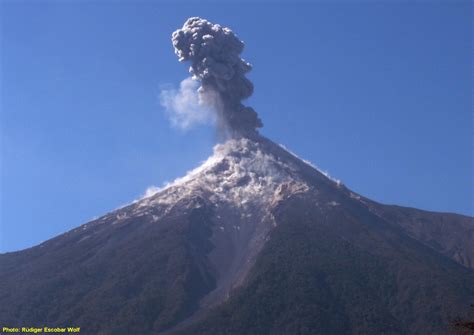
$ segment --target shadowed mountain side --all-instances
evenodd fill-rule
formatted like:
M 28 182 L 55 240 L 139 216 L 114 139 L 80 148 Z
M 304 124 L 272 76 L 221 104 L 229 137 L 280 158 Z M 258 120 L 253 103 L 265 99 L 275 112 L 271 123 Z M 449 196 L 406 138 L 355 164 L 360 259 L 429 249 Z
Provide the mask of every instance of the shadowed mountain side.
M 442 254 L 446 255 L 462 265 L 469 268 L 474 269 L 474 218 L 452 213 L 436 213 L 417 209 L 398 206 L 381 205 L 377 204 L 376 206 L 371 205 L 370 208 L 376 213 L 386 220 L 397 224 L 405 230 L 409 235 L 418 240 Z
M 468 318 L 474 315 L 469 306 L 474 298 L 474 272 L 460 266 L 407 236 L 397 226 L 391 226 L 376 216 L 356 206 L 345 205 L 325 213 L 314 206 L 314 198 L 306 194 L 296 196 L 276 208 L 274 212 L 277 224 L 244 285 L 233 293 L 228 301 L 212 311 L 203 321 L 174 334 L 448 334 L 451 321 L 459 317 Z
M 80 325 L 84 334 L 143 334 L 153 330 L 165 329 L 191 314 L 197 307 L 198 300 L 216 284 L 209 270 L 206 256 L 212 248 L 209 239 L 211 232 L 209 224 L 210 210 L 206 207 L 187 209 L 188 203 L 176 204 L 176 209 L 171 211 L 156 225 L 152 216 L 158 214 L 159 210 L 146 216 L 135 217 L 120 221 L 114 216 L 109 217 L 99 224 L 93 222 L 28 250 L 0 255 L 0 322 L 5 325 L 65 326 Z
M 474 258 L 468 238 L 473 228 L 473 219 L 452 214 L 439 214 L 393 206 L 381 205 L 360 196 L 271 141 L 257 135 L 250 138 L 233 139 L 216 146 L 213 155 L 199 167 L 155 194 L 79 227 L 30 249 L 0 255 L 0 323 L 13 326 L 79 326 L 84 334 L 299 334 L 444 334 L 454 319 L 472 320 L 469 304 L 474 303 L 474 272 L 467 261 Z

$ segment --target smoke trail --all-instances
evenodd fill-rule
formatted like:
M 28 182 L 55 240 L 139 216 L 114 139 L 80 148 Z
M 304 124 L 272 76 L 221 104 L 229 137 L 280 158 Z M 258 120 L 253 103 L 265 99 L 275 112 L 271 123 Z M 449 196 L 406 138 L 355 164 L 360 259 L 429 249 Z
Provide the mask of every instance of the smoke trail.
M 256 129 L 264 126 L 253 108 L 242 105 L 242 101 L 253 94 L 253 84 L 244 75 L 251 70 L 251 65 L 241 58 L 240 54 L 243 50 L 244 44 L 229 28 L 218 25 L 198 17 L 188 18 L 183 27 L 172 34 L 172 40 L 175 51 L 180 61 L 191 61 L 190 71 L 193 75 L 193 79 L 201 81 L 201 86 L 198 91 L 204 101 L 212 104 L 217 113 L 219 126 L 224 128 L 233 135 L 248 135 L 256 133 Z M 215 99 L 216 92 L 220 99 Z

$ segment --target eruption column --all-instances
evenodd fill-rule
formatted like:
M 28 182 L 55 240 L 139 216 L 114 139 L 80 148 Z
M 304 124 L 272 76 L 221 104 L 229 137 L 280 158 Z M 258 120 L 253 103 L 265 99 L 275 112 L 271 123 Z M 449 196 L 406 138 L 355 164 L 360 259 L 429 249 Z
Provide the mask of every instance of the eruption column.
M 250 64 L 240 57 L 244 44 L 229 28 L 218 25 L 198 17 L 188 18 L 183 27 L 172 34 L 172 40 L 175 51 L 180 61 L 191 61 L 190 72 L 194 79 L 201 82 L 199 93 L 204 101 L 210 104 L 218 113 L 219 126 L 234 135 L 250 135 L 256 133 L 256 129 L 264 126 L 253 108 L 242 105 L 242 101 L 253 94 L 253 83 L 244 75 L 252 69 Z

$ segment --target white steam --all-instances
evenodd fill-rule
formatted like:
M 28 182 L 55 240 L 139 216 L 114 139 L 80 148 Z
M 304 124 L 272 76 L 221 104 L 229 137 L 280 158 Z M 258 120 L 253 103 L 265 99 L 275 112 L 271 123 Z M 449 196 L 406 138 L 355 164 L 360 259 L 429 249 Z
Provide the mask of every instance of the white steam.
M 167 115 L 172 125 L 173 126 L 183 130 L 187 130 L 197 125 L 210 124 L 214 124 L 216 120 L 216 114 L 213 107 L 215 103 L 212 96 L 200 94 L 198 91 L 200 84 L 191 78 L 185 78 L 180 84 L 179 90 L 172 88 L 162 89 L 160 93 L 160 103 L 165 109 Z
M 208 195 L 211 201 L 222 201 L 233 204 L 240 208 L 255 203 L 261 204 L 265 202 L 269 203 L 277 197 L 283 184 L 289 187 L 300 190 L 307 189 L 306 183 L 297 176 L 297 167 L 293 163 L 281 161 L 275 156 L 263 150 L 260 144 L 245 138 L 229 140 L 223 144 L 219 144 L 214 147 L 214 154 L 198 167 L 190 171 L 183 177 L 177 179 L 161 188 L 154 187 L 147 190 L 138 208 L 150 206 L 173 204 L 183 198 L 189 197 L 193 194 L 200 195 Z
M 230 29 L 198 17 L 192 17 L 185 22 L 182 28 L 175 31 L 172 35 L 172 41 L 176 54 L 181 62 L 187 61 L 191 63 L 190 72 L 194 78 L 200 82 L 200 93 L 218 95 L 220 104 L 212 105 L 219 112 L 218 129 L 225 133 L 230 131 L 229 135 L 234 134 L 247 135 L 256 133 L 256 129 L 264 126 L 253 108 L 243 105 L 242 101 L 253 94 L 253 84 L 245 75 L 252 69 L 251 65 L 240 56 L 244 48 L 244 43 Z
M 141 199 L 150 197 L 154 195 L 159 192 L 162 188 L 158 187 L 153 185 L 153 186 L 148 187 L 145 192 L 143 196 L 139 200 Z

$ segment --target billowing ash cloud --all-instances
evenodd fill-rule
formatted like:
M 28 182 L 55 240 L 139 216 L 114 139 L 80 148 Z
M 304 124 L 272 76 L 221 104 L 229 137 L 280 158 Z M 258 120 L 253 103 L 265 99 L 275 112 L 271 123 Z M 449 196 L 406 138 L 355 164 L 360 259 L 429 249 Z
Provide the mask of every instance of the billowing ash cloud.
M 211 104 L 217 112 L 219 125 L 234 134 L 248 135 L 256 132 L 256 128 L 264 126 L 253 108 L 242 105 L 242 101 L 253 94 L 253 84 L 244 75 L 251 70 L 251 65 L 241 58 L 240 54 L 243 50 L 244 44 L 229 28 L 218 25 L 198 17 L 188 18 L 182 28 L 174 32 L 172 36 L 173 45 L 180 61 L 191 61 L 190 72 L 195 80 L 201 81 L 201 86 L 198 91 L 203 100 Z M 216 91 L 219 99 L 215 99 Z

